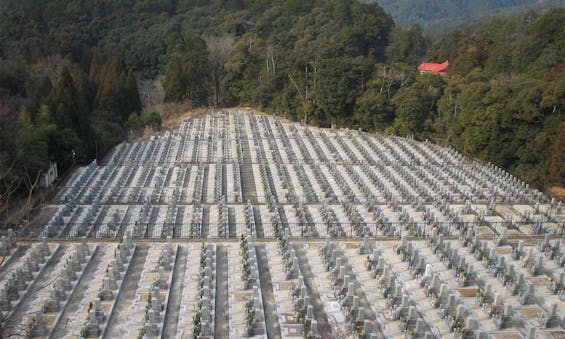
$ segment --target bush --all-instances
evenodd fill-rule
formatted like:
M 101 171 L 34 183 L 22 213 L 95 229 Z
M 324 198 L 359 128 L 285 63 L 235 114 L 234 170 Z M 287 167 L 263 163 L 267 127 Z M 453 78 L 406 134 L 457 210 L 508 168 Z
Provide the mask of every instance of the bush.
M 125 126 L 127 129 L 128 133 L 131 133 L 141 128 L 142 126 L 142 122 L 138 113 L 136 112 L 132 112 L 126 122 Z
M 150 111 L 152 112 L 145 112 L 142 117 L 142 121 L 144 126 L 148 126 L 152 128 L 154 130 L 159 130 L 161 127 L 162 120 L 160 114 L 154 111 Z

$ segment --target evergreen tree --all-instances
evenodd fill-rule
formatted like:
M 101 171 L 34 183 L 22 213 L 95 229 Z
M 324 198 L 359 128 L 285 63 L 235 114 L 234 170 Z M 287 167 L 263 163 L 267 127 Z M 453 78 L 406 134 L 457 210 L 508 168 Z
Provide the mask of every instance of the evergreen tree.
M 133 112 L 140 112 L 142 109 L 142 103 L 140 97 L 136 78 L 132 70 L 128 70 L 125 85 L 125 90 L 127 98 L 127 103 L 124 108 L 125 111 L 130 113 Z
M 183 100 L 188 99 L 198 106 L 204 105 L 208 103 L 210 72 L 209 60 L 205 42 L 201 39 L 197 37 L 191 37 L 186 44 L 178 48 L 170 57 L 166 70 L 163 86 L 166 92 L 165 101 Z
M 59 82 L 56 85 L 51 91 L 48 101 L 52 111 L 54 111 L 53 118 L 56 125 L 62 128 L 76 128 L 81 124 L 79 112 L 79 99 L 77 90 L 70 72 L 69 68 L 65 66 L 62 70 Z
M 553 182 L 561 187 L 565 186 L 565 122 L 563 122 L 560 127 L 561 127 L 559 133 L 555 142 L 554 149 L 551 156 L 550 172 Z

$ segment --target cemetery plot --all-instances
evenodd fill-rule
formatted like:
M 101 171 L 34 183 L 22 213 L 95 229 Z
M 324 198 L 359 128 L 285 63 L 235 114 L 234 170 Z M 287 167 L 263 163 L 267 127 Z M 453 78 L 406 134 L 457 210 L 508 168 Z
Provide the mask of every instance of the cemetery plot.
M 4 333 L 37 338 L 108 338 L 113 337 L 142 338 L 229 337 L 336 338 L 348 335 L 355 337 L 426 338 L 501 337 L 510 335 L 532 338 L 565 335 L 565 303 L 562 299 L 565 289 L 564 255 L 561 240 L 548 237 L 536 242 L 508 238 L 484 239 L 472 234 L 451 239 L 440 234 L 426 239 L 373 240 L 367 236 L 361 241 L 344 240 L 306 241 L 292 237 L 289 229 L 279 228 L 275 241 L 260 242 L 250 235 L 240 237 L 238 242 L 203 242 L 176 243 L 171 240 L 151 243 L 137 242 L 127 234 L 119 243 L 57 242 L 14 243 L 12 250 L 17 259 L 7 262 L 0 277 L 0 308 Z
M 17 235 L 8 230 L 0 238 L 0 334 L 37 338 L 225 338 L 343 338 L 526 338 L 565 337 L 565 210 L 559 201 L 552 200 L 498 167 L 468 159 L 455 150 L 415 140 L 349 130 L 315 128 L 269 116 L 240 113 L 214 112 L 185 122 L 148 139 L 122 143 L 115 148 L 107 161 L 80 168 L 49 209 L 54 212 L 47 224 L 29 228 Z M 33 241 L 19 236 L 42 237 Z
M 430 236 L 434 226 L 445 236 L 455 236 L 464 228 L 473 228 L 484 236 L 497 236 L 505 232 L 511 236 L 565 234 L 564 207 L 496 166 L 481 164 L 465 157 L 451 148 L 443 148 L 428 142 L 341 129 L 321 129 L 288 122 L 275 117 L 242 113 L 214 112 L 183 123 L 151 138 L 118 145 L 104 166 L 95 162 L 80 169 L 59 197 L 54 214 L 46 225 L 27 232 L 48 237 L 76 238 L 81 237 L 116 238 L 130 232 L 134 238 L 236 238 L 255 227 L 252 237 L 275 237 L 274 209 L 279 210 L 281 222 L 288 225 L 292 236 L 353 238 L 408 235 L 419 237 Z M 253 209 L 254 222 L 243 220 L 241 210 Z

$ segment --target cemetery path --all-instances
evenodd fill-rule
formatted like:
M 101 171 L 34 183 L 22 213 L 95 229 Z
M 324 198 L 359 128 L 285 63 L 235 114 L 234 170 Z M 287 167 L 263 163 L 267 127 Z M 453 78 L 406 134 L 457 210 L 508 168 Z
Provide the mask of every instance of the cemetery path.
M 117 151 L 120 145 L 118 145 L 118 147 L 114 147 L 110 149 L 104 157 L 99 161 L 99 165 L 101 166 L 105 166 L 109 164 L 110 161 L 116 152 Z
M 228 210 L 228 217 L 229 233 L 229 237 L 232 238 L 237 238 L 236 229 L 237 225 L 236 224 L 235 215 L 235 211 L 234 207 L 229 207 Z
M 187 166 L 182 180 L 182 184 L 178 187 L 181 188 L 180 200 L 178 200 L 182 203 L 187 203 L 188 197 L 185 195 L 187 194 L 186 189 L 190 180 L 190 175 L 192 170 L 192 166 Z
M 257 203 L 257 193 L 256 189 L 254 176 L 253 172 L 252 163 L 250 162 L 244 162 L 239 165 L 241 171 L 240 175 L 241 181 L 243 202 L 249 201 L 252 203 Z
M 92 175 L 84 184 L 77 193 L 74 200 L 78 203 L 78 202 L 82 200 L 84 195 L 86 194 L 88 188 L 93 187 L 93 182 L 94 184 L 96 175 Z
M 222 176 L 221 190 L 222 189 L 221 195 L 225 196 L 227 199 L 228 194 L 227 183 L 228 185 L 228 180 L 227 173 L 228 175 L 227 166 L 224 164 L 221 165 L 223 175 Z
M 202 214 L 201 229 L 201 233 L 200 238 L 204 238 L 208 237 L 210 224 L 209 221 L 210 207 L 208 206 L 202 206 L 203 211 Z
M 151 180 L 153 177 L 155 172 L 155 168 L 153 167 L 151 167 L 148 172 L 145 178 L 143 186 L 147 188 L 148 187 L 150 187 Z
M 94 223 L 93 227 L 89 230 L 88 229 L 87 237 L 91 237 L 96 235 L 108 213 L 110 207 L 109 205 L 105 205 L 100 212 Z M 108 237 L 112 236 L 113 231 L 109 230 L 110 234 L 106 234 L 103 236 Z M 114 226 L 119 227 L 119 224 Z
M 265 236 L 260 213 L 260 210 L 258 206 L 254 206 L 256 207 L 253 207 L 254 216 L 256 229 L 256 234 L 258 238 L 262 238 Z
M 228 286 L 228 272 L 227 251 L 225 246 L 217 246 L 216 253 L 216 288 L 215 311 L 215 321 L 214 338 L 229 338 L 229 309 Z
M 116 304 L 108 324 L 105 337 L 110 338 L 118 338 L 122 336 L 126 329 L 123 326 L 127 320 L 131 305 L 135 302 L 135 293 L 138 287 L 148 251 L 148 246 L 138 245 L 130 264 L 131 265 L 128 270 L 116 301 Z
M 41 209 L 35 217 L 31 217 L 33 218 L 29 224 L 23 228 L 21 234 L 24 236 L 34 237 L 38 237 L 42 232 L 44 227 L 54 215 L 58 210 L 58 205 L 47 205 Z M 52 200 L 53 203 L 60 201 L 60 198 L 57 197 Z M 10 220 L 12 219 L 9 215 L 5 220 Z M 62 193 L 65 190 L 61 190 Z M 59 187 L 64 187 L 60 185 Z
M 353 255 L 350 253 L 344 252 L 344 265 L 346 269 L 345 273 L 351 277 L 351 281 L 355 283 L 355 295 L 359 297 L 359 307 L 363 307 L 365 311 L 365 318 L 375 323 L 376 321 L 376 315 L 373 311 L 361 284 L 360 278 L 353 269 L 352 262 L 354 266 L 356 263 L 352 261 Z M 357 271 L 363 267 L 356 266 Z M 378 336 L 384 338 L 381 332 Z
M 68 223 L 66 223 L 62 231 L 60 236 L 63 237 L 69 234 L 70 230 L 72 227 L 72 225 L 76 224 L 79 217 L 80 216 L 81 216 L 84 209 L 84 207 L 82 206 L 77 206 L 77 208 L 73 215 L 70 219 Z
M 173 274 L 171 285 L 171 289 L 168 306 L 165 315 L 165 319 L 163 329 L 163 338 L 174 338 L 177 334 L 177 328 L 180 310 L 180 304 L 182 297 L 184 285 L 183 284 L 183 280 L 187 264 L 188 256 L 188 247 L 179 246 L 176 261 L 175 270 Z
M 7 257 L 4 257 L 2 260 L 4 261 L 0 267 L 0 278 L 3 278 L 6 274 L 10 272 L 15 262 L 20 260 L 20 259 L 23 255 L 30 247 L 29 245 L 19 245 L 21 246 L 17 246 L 11 256 Z
M 22 329 L 17 325 L 21 323 L 23 318 L 27 316 L 26 311 L 30 309 L 31 305 L 37 301 L 35 297 L 39 291 L 52 286 L 58 276 L 53 276 L 53 269 L 58 264 L 65 253 L 65 246 L 60 246 L 48 261 L 46 265 L 33 281 L 32 281 L 28 291 L 22 298 L 19 304 L 14 309 L 3 326 L 5 329 L 18 330 Z M 13 333 L 5 337 L 20 336 Z
M 132 218 L 134 215 L 134 210 L 135 210 L 133 206 L 128 206 L 126 210 L 126 212 L 121 224 L 120 225 L 118 230 L 118 234 L 125 234 L 125 230 L 127 229 L 127 224 L 128 226 L 131 222 Z
M 304 283 L 308 290 L 308 294 L 311 298 L 311 301 L 314 309 L 314 313 L 318 326 L 318 331 L 322 338 L 327 338 L 331 337 L 331 328 L 320 297 L 317 286 L 315 282 L 314 277 L 307 259 L 303 244 L 295 244 L 294 247 L 299 264 L 300 270 L 304 278 Z
M 281 331 L 278 319 L 274 297 L 273 286 L 269 269 L 269 265 L 264 244 L 260 245 L 255 245 L 260 282 L 263 301 L 263 306 L 265 315 L 265 319 L 267 331 L 267 338 L 271 339 L 276 338 L 281 338 Z
M 279 216 L 280 214 L 281 223 L 284 225 L 288 225 L 288 218 L 287 220 L 285 209 L 281 205 L 280 203 L 278 207 Z
M 66 327 L 67 323 L 71 321 L 70 317 L 74 315 L 78 309 L 89 286 L 89 284 L 93 278 L 105 252 L 105 245 L 103 245 L 98 248 L 93 257 L 84 271 L 80 283 L 75 287 L 75 291 L 73 297 L 62 314 L 57 327 L 53 329 L 51 338 L 62 338 L 68 335 L 68 328 Z
M 131 171 L 126 180 L 124 186 L 126 187 L 130 187 L 133 180 L 135 176 L 135 171 Z M 121 193 L 125 193 L 125 191 Z
M 146 237 L 152 235 L 155 227 L 156 225 L 157 218 L 159 217 L 160 207 L 162 206 L 153 206 L 145 232 L 143 236 Z
M 196 201 L 202 203 L 206 203 L 208 192 L 208 182 L 209 168 L 210 164 L 206 164 L 203 168 L 202 181 L 202 186 L 201 197 L 200 201 Z
M 185 207 L 183 206 L 179 206 L 177 210 L 173 232 L 173 238 L 180 238 L 182 235 L 184 216 Z
M 164 182 L 164 187 L 169 187 L 170 185 L 173 172 L 172 168 L 167 168 L 167 173 Z

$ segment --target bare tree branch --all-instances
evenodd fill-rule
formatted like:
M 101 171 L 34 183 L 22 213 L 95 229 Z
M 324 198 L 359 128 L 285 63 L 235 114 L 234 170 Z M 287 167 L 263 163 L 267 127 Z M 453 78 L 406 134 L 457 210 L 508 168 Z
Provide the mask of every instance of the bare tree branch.
M 233 45 L 235 40 L 233 36 L 229 35 L 224 35 L 220 36 L 208 36 L 204 37 L 204 40 L 208 49 L 210 65 L 211 67 L 211 73 L 213 81 L 215 98 L 214 98 L 216 106 L 221 103 L 221 93 L 220 95 L 221 86 L 224 74 L 224 65 L 229 58 L 233 50 Z

